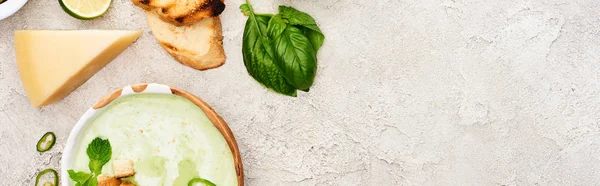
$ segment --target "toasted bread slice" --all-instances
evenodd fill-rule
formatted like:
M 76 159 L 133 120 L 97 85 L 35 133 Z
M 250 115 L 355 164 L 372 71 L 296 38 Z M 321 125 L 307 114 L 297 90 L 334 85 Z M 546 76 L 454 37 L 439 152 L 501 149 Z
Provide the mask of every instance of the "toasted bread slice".
M 220 17 L 212 17 L 206 18 L 192 25 L 178 27 L 169 23 L 162 21 L 159 16 L 152 12 L 147 12 L 147 16 L 150 28 L 154 36 L 167 52 L 178 61 L 183 64 L 199 70 L 204 70 L 218 67 L 224 64 L 226 58 L 222 45 L 223 35 L 222 37 Z
M 179 26 L 190 25 L 202 20 L 203 19 L 209 17 L 216 17 L 220 15 L 226 7 L 222 0 L 131 0 L 133 4 L 142 8 L 147 11 L 156 13 L 163 21 Z

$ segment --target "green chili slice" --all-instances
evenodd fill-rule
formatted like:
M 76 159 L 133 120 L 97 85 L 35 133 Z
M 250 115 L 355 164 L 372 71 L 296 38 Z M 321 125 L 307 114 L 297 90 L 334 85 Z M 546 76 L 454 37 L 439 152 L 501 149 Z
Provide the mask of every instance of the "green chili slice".
M 36 176 L 36 179 L 35 186 L 38 186 L 40 178 L 46 174 L 51 173 L 53 174 L 54 180 L 54 186 L 58 186 L 58 175 L 57 171 L 56 171 L 52 169 L 46 169 L 42 171 Z M 48 182 L 47 182 L 43 184 L 46 186 Z
M 199 183 L 203 184 L 207 186 L 215 186 L 217 185 L 205 179 L 201 178 L 195 178 L 189 181 L 188 186 L 192 186 L 197 183 Z
M 46 132 L 42 137 L 37 143 L 36 148 L 38 152 L 45 152 L 51 149 L 55 143 L 56 139 L 55 134 L 51 132 Z M 51 137 L 51 140 L 47 142 L 43 147 L 42 144 L 48 140 L 48 137 Z
M 55 185 L 49 182 L 45 182 L 42 186 L 55 186 Z

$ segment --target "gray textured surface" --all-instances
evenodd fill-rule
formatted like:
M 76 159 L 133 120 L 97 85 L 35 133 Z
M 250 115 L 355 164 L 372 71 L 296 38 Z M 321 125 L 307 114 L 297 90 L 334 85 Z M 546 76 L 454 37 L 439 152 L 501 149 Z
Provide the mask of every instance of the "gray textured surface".
M 247 185 L 560 185 L 591 185 L 600 183 L 600 16 L 600 2 L 595 0 L 489 0 L 485 1 L 467 0 L 300 0 L 280 2 L 308 12 L 316 18 L 327 37 L 319 56 L 318 78 L 310 93 L 300 93 L 298 98 L 284 97 L 265 90 L 248 76 L 241 60 L 241 39 L 245 19 L 238 10 L 241 0 L 230 0 L 222 17 L 225 49 L 228 59 L 226 64 L 218 69 L 201 72 L 187 68 L 173 61 L 158 45 L 148 31 L 142 12 L 126 0 L 116 0 L 106 16 L 92 21 L 79 21 L 62 12 L 56 1 L 32 0 L 17 14 L 0 22 L 0 172 L 1 185 L 31 185 L 37 171 L 47 167 L 57 168 L 65 139 L 79 116 L 99 98 L 114 89 L 130 84 L 145 82 L 156 82 L 182 88 L 200 96 L 213 106 L 230 125 L 238 140 L 243 155 Z M 30 106 L 23 90 L 15 64 L 12 31 L 18 29 L 93 29 L 144 29 L 144 34 L 137 42 L 85 84 L 61 102 L 38 110 Z M 45 131 L 55 131 L 59 139 L 56 146 L 50 153 L 36 153 L 34 145 Z M 255 2 L 256 8 L 263 12 L 273 12 L 276 3 L 272 1 Z

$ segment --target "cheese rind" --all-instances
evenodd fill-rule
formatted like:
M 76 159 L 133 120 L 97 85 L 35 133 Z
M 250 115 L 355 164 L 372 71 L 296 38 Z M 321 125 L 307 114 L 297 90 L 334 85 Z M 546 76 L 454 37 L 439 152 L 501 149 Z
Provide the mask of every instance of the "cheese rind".
M 63 31 L 35 30 L 23 30 L 15 32 L 15 48 L 17 63 L 23 84 L 32 105 L 36 107 L 44 106 L 62 99 L 84 83 L 103 67 L 115 58 L 140 36 L 141 31 L 101 30 L 85 30 Z

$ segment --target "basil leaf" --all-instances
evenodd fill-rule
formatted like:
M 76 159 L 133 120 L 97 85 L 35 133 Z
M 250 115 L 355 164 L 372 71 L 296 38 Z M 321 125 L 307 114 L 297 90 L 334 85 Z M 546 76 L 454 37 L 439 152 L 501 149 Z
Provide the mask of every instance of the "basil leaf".
M 97 137 L 89 144 L 87 149 L 86 152 L 90 160 L 89 164 L 89 168 L 95 175 L 99 175 L 101 173 L 102 167 L 105 164 L 110 160 L 112 152 L 110 143 L 108 140 L 104 140 Z
M 242 13 L 246 16 L 251 16 L 251 8 L 249 4 L 242 4 L 241 6 L 240 4 L 240 9 Z
M 283 73 L 273 61 L 273 49 L 267 36 L 267 31 L 268 23 L 271 18 L 271 15 L 256 15 L 253 10 L 250 4 L 243 4 L 240 8 L 244 14 L 249 16 L 246 22 L 243 38 L 242 50 L 244 63 L 249 74 L 257 81 L 264 86 L 279 93 L 295 97 L 297 94 L 296 89 L 286 81 Z
M 289 20 L 290 24 L 297 25 L 316 25 L 316 21 L 308 14 L 297 10 L 292 7 L 286 6 L 279 6 L 278 11 L 279 9 L 279 14 L 285 19 Z M 320 32 L 320 29 L 317 27 L 311 27 L 311 29 L 316 29 L 314 30 Z
M 288 26 L 285 20 L 283 20 L 282 16 L 279 14 L 278 14 L 274 16 L 269 20 L 267 30 L 267 34 L 269 37 L 270 38 L 275 38 L 280 36 Z
M 312 86 L 316 72 L 316 53 L 309 39 L 304 35 L 303 31 L 296 27 L 288 24 L 276 14 L 269 23 L 270 32 L 268 35 L 273 42 L 275 53 L 275 63 L 282 71 L 287 81 L 296 88 L 302 90 L 307 90 Z
M 305 27 L 301 27 L 300 29 L 302 30 L 305 36 L 307 36 L 314 48 L 316 52 L 317 51 L 319 50 L 323 43 L 325 38 L 323 34 L 319 32 L 315 31 Z
M 303 27 L 304 28 L 299 28 L 304 31 L 304 35 L 308 37 L 316 52 L 318 51 L 322 45 L 325 37 L 313 17 L 308 14 L 297 10 L 291 7 L 285 6 L 279 6 L 279 13 L 284 19 L 289 21 L 289 24 L 296 25 Z

